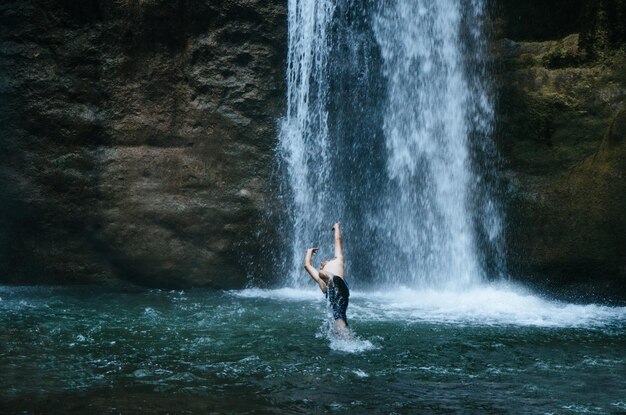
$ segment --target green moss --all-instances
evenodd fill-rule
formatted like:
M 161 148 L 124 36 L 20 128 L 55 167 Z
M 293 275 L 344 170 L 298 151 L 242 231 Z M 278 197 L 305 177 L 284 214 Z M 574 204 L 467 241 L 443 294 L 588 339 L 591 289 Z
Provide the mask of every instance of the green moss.
M 554 42 L 547 52 L 538 58 L 542 65 L 547 68 L 553 69 L 577 66 L 587 62 L 588 58 L 588 53 L 584 50 L 579 48 L 579 34 L 573 34 L 558 42 Z
M 507 75 L 500 89 L 498 115 L 498 133 L 500 149 L 511 168 L 524 173 L 556 176 L 569 170 L 597 151 L 614 114 L 615 108 L 620 106 L 626 92 L 626 51 L 620 50 L 605 54 L 603 58 L 592 61 L 578 45 L 579 35 L 571 35 L 560 41 L 525 43 L 520 46 L 520 52 L 516 58 L 508 58 L 506 67 Z

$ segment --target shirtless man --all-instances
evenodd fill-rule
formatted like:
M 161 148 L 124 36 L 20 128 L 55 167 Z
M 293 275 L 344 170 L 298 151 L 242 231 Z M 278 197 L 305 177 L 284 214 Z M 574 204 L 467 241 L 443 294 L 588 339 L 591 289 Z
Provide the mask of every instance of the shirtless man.
M 321 262 L 319 271 L 314 268 L 311 262 L 312 257 L 319 249 L 315 247 L 307 249 L 304 265 L 304 268 L 308 273 L 317 283 L 322 291 L 328 299 L 333 310 L 333 315 L 337 328 L 345 335 L 347 335 L 347 318 L 346 313 L 349 300 L 349 290 L 344 280 L 344 259 L 342 251 L 342 239 L 339 227 L 339 223 L 335 223 L 332 228 L 334 235 L 334 259 Z

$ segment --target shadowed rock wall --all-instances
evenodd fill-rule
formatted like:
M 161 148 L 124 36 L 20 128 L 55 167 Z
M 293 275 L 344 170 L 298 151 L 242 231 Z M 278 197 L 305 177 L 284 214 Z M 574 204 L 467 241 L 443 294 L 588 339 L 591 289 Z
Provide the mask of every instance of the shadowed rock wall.
M 513 276 L 570 297 L 626 300 L 626 132 L 624 128 L 626 98 L 626 0 L 573 1 L 552 1 L 496 2 L 495 17 L 498 93 L 498 143 L 504 164 L 508 222 L 507 231 L 508 260 Z
M 262 219 L 270 184 L 277 118 L 281 115 L 284 98 L 284 61 L 286 53 L 286 5 L 284 1 L 242 0 L 205 1 L 183 0 L 7 0 L 0 5 L 0 234 L 0 281 L 20 283 L 70 283 L 130 281 L 142 285 L 168 287 L 203 285 L 214 287 L 243 286 L 247 262 L 255 261 L 264 227 Z

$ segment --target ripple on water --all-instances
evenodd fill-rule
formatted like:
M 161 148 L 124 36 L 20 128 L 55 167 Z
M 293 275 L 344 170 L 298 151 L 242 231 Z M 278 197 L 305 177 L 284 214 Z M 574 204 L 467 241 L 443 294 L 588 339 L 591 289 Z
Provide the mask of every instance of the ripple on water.
M 592 367 L 596 366 L 601 367 L 614 367 L 624 363 L 624 359 L 601 359 L 585 356 L 582 362 L 582 366 L 588 366 Z
M 594 413 L 593 414 L 605 413 L 603 409 L 604 408 L 583 405 L 579 404 L 568 404 L 561 407 L 571 413 L 582 414 Z
M 626 401 L 619 400 L 621 401 L 612 402 L 611 405 L 612 406 L 619 409 L 624 410 L 626 411 Z

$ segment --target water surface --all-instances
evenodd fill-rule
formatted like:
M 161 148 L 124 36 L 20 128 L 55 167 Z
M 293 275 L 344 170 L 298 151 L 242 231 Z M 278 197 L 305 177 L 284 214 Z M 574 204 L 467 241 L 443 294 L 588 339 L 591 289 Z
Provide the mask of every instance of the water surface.
M 520 290 L 495 286 L 462 293 L 400 290 L 380 292 L 354 292 L 348 313 L 354 337 L 349 342 L 328 336 L 327 309 L 318 290 L 247 290 L 230 292 L 190 291 L 108 292 L 94 288 L 0 287 L 0 413 L 356 413 L 617 413 L 626 411 L 626 308 L 567 304 L 546 300 Z

